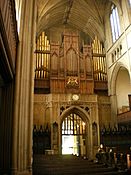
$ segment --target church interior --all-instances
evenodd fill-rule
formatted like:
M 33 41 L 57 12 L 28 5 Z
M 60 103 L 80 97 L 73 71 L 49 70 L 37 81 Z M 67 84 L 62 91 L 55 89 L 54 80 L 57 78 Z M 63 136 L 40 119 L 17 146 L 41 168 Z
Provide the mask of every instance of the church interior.
M 48 156 L 67 156 L 67 155 L 84 158 L 89 161 L 105 161 L 104 159 L 99 159 L 100 153 L 113 153 L 113 159 L 115 167 L 119 159 L 116 155 L 120 154 L 120 163 L 125 160 L 127 169 L 131 169 L 131 0 L 27 0 L 0 0 L 0 31 L 1 35 L 0 42 L 0 174 L 5 175 L 43 175 L 40 173 L 33 173 L 33 162 L 34 162 L 42 156 L 46 155 L 48 158 L 46 162 L 50 161 Z M 111 159 L 108 158 L 109 165 Z M 123 155 L 127 156 L 124 160 Z M 62 174 L 57 172 L 55 175 Z M 66 161 L 71 162 L 68 158 Z

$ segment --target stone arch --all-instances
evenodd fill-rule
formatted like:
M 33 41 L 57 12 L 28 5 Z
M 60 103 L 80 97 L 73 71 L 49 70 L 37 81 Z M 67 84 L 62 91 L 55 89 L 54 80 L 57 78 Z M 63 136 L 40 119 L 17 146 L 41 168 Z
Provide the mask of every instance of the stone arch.
M 112 118 L 111 120 L 113 125 L 116 124 L 117 124 L 117 114 L 122 112 L 123 110 L 124 105 L 125 107 L 125 111 L 128 107 L 127 103 L 128 99 L 128 96 L 127 98 L 128 91 L 130 91 L 128 87 L 128 90 L 126 90 L 126 95 L 124 91 L 124 94 L 122 90 L 122 93 L 120 93 L 121 89 L 124 89 L 121 87 L 126 84 L 125 83 L 121 84 L 121 86 L 119 86 L 119 84 L 116 83 L 122 82 L 117 79 L 120 77 L 120 74 L 122 75 L 124 74 L 121 74 L 122 72 L 122 71 L 126 70 L 129 75 L 129 79 L 130 78 L 130 74 L 129 73 L 128 68 L 124 63 L 120 62 L 118 62 L 114 67 L 113 71 L 112 72 L 111 79 L 109 87 L 110 87 L 111 107 L 111 114 Z M 128 75 L 125 80 L 126 83 L 127 81 Z M 119 89 L 116 88 L 120 87 L 119 88 Z M 119 95 L 117 93 L 118 91 Z M 124 100 L 124 101 L 122 100 L 123 98 Z M 126 73 L 125 75 L 127 75 Z M 127 86 L 129 87 L 129 85 Z
M 110 21 L 111 7 L 113 3 L 117 8 L 119 17 L 120 25 L 120 31 L 121 29 L 121 25 L 122 23 L 121 22 L 122 10 L 121 6 L 118 2 L 118 0 L 111 0 L 107 2 L 105 9 L 105 13 L 106 27 L 106 32 L 108 32 L 104 34 L 108 35 L 108 41 L 111 45 L 112 43 L 112 38 L 111 25 Z
M 113 2 L 117 7 L 119 11 L 119 14 L 122 15 L 123 11 L 122 13 L 122 9 L 121 4 L 119 0 L 112 0 L 112 4 Z
M 90 121 L 89 115 L 86 111 L 78 106 L 72 106 L 68 108 L 69 109 L 64 110 L 61 116 L 60 115 L 61 120 L 60 124 L 61 124 L 63 120 L 66 116 L 72 112 L 73 112 L 79 115 L 80 117 L 81 115 L 82 120 L 86 122 L 89 122 L 91 125 L 91 119 Z
M 128 72 L 129 73 L 127 66 L 122 63 L 123 62 L 119 62 L 117 63 L 116 64 L 112 72 L 111 79 L 110 83 L 111 81 L 110 88 L 110 95 L 116 95 L 116 81 L 118 73 L 121 67 L 122 69 L 122 67 L 125 68 Z
M 113 4 L 117 7 L 118 11 L 118 14 L 121 15 L 122 15 L 123 11 L 122 13 L 122 8 L 118 1 L 116 0 L 110 0 L 109 2 L 108 0 L 105 11 L 105 15 L 109 17 L 110 16 L 111 8 L 112 3 Z
M 60 146 L 59 145 L 60 150 L 59 150 L 61 153 L 62 137 L 62 132 L 61 134 L 62 128 L 62 123 L 63 121 L 69 114 L 74 113 L 78 115 L 85 123 L 87 128 L 86 132 L 86 156 L 90 159 L 92 159 L 93 155 L 93 148 L 92 133 L 92 125 L 91 120 L 89 114 L 88 112 L 87 114 L 87 111 L 77 106 L 72 106 L 70 107 L 64 111 L 63 112 L 60 117 L 60 133 L 59 131 L 60 135 L 60 144 L 59 142 Z M 88 134 L 89 137 L 87 137 Z

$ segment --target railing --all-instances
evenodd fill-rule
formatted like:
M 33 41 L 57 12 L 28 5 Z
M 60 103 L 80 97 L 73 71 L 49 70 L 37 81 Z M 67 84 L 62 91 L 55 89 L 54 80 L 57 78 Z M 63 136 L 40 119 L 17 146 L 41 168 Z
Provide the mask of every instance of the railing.
M 16 54 L 17 50 L 18 37 L 17 28 L 16 16 L 15 9 L 15 1 L 13 0 L 1 0 L 0 3 L 0 25 L 2 41 L 2 47 L 5 48 L 8 60 L 8 61 L 13 72 L 15 71 Z

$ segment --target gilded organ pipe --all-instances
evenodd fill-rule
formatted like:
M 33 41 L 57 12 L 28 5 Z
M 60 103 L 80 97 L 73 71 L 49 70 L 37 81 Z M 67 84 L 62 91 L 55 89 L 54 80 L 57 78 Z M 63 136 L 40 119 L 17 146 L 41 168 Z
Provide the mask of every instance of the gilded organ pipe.
M 105 60 L 104 51 L 102 44 L 102 42 L 101 44 L 97 37 L 96 36 L 92 44 L 93 54 L 94 54 L 93 58 L 93 62 L 94 66 L 93 64 L 94 72 L 94 80 L 101 81 L 107 80 L 106 79 L 106 64 Z
M 40 79 L 48 78 L 49 74 L 48 72 L 49 68 L 49 62 L 48 64 L 50 57 L 50 52 L 49 54 L 50 48 L 49 40 L 47 39 L 47 35 L 46 37 L 44 32 L 43 31 L 37 40 L 36 45 L 36 53 L 35 51 L 36 57 L 36 65 L 35 74 L 35 78 L 42 78 Z

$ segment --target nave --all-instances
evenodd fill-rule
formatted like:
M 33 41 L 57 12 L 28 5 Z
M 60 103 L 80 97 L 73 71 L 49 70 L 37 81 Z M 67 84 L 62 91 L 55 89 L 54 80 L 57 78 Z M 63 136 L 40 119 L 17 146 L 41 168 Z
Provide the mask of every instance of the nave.
M 102 144 L 104 151 L 113 151 L 120 154 L 123 159 L 128 152 L 128 167 L 131 171 L 131 66 L 131 0 L 0 0 L 0 175 L 23 175 L 42 174 L 46 175 L 51 174 L 61 175 L 66 174 L 103 174 L 115 174 L 126 173 L 116 171 L 112 168 L 107 168 L 89 161 L 95 159 L 96 153 Z M 73 158 L 61 157 L 60 154 L 69 154 L 85 156 L 89 159 L 87 161 L 77 157 Z M 54 156 L 44 156 L 47 150 L 54 153 Z M 33 166 L 32 165 L 32 153 L 34 157 Z M 34 154 L 42 154 L 38 156 Z

